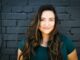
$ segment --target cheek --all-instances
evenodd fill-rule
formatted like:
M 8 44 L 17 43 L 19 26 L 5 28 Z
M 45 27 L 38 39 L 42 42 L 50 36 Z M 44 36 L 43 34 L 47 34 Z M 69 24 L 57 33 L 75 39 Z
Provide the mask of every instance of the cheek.
M 53 28 L 55 24 L 55 22 L 52 22 L 50 24 Z
M 44 25 L 45 24 L 41 23 L 39 25 L 39 30 L 42 30 L 42 28 Z
M 54 27 L 55 23 L 56 22 L 48 22 L 48 27 L 51 26 L 49 27 Z M 45 23 L 42 22 L 39 24 L 39 28 L 41 28 L 45 26 Z
M 41 22 L 40 21 L 39 27 L 42 27 L 44 24 Z

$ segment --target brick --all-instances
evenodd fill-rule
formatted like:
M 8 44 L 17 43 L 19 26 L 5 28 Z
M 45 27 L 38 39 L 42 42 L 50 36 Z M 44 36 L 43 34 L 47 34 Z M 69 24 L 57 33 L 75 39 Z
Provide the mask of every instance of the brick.
M 26 36 L 23 34 L 18 34 L 18 40 L 21 41 L 19 40 L 23 40 L 28 36 Z
M 80 7 L 76 6 L 78 7 L 69 7 L 69 11 L 67 12 L 71 13 L 75 13 L 80 11 Z
M 16 20 L 2 20 L 2 24 L 4 25 L 1 26 L 16 26 Z
M 33 20 L 31 19 L 34 18 L 36 13 L 32 12 L 34 13 L 29 13 L 27 16 L 29 20 Z
M 72 30 L 74 30 L 74 29 L 72 29 L 70 30 L 71 32 L 68 33 L 72 34 L 72 37 L 75 40 L 79 41 L 80 40 L 80 34 L 79 31 L 77 31 L 77 29 L 75 29 L 76 31 L 73 32 Z M 78 32 L 78 33 L 77 33 Z
M 59 32 L 60 32 L 68 36 L 69 36 L 74 40 L 79 41 L 80 39 L 80 33 L 76 34 L 78 33 L 71 32 L 71 28 L 66 27 L 64 28 L 59 28 Z
M 33 12 L 33 7 L 28 6 L 24 6 L 23 9 L 24 12 L 29 13 Z
M 23 6 L 21 5 L 25 6 L 27 1 L 28 0 L 5 0 L 7 1 L 3 0 L 3 6 Z
M 17 32 L 20 33 L 25 33 L 27 31 L 27 27 L 23 26 L 25 27 L 21 27 L 17 28 Z
M 63 27 L 80 27 L 80 21 L 61 21 L 61 24 L 59 24 Z
M 2 33 L 6 33 L 6 27 L 2 27 Z
M 26 31 L 26 27 L 7 27 L 7 33 L 24 33 Z
M 10 60 L 17 60 L 17 54 L 13 54 L 15 55 L 10 55 Z
M 79 14 L 80 16 L 79 11 L 80 11 L 80 7 L 71 7 L 69 11 L 70 15 L 71 13 L 71 18 L 75 19 L 80 18 Z
M 79 58 L 80 56 L 80 48 L 79 50 L 80 46 L 79 44 L 80 40 L 80 36 L 79 29 L 80 31 L 79 27 L 80 27 L 79 23 L 80 17 L 79 18 L 80 14 L 79 13 L 80 9 L 79 4 L 80 6 L 79 2 L 80 2 L 79 0 L 70 0 L 72 1 L 66 0 L 54 0 L 56 1 L 50 0 L 39 0 L 41 1 L 35 0 L 36 1 L 30 0 L 18 0 L 20 1 L 16 0 L 17 1 L 13 0 L 14 1 L 10 0 L 3 0 L 2 3 L 2 10 L 1 15 L 2 13 L 2 20 L 0 17 L 0 22 L 1 22 L 0 24 L 2 24 L 2 27 L 0 29 L 0 33 L 3 33 L 3 36 L 0 34 L 3 38 L 2 40 L 1 37 L 0 38 L 1 39 L 0 42 L 3 41 L 2 50 L 2 54 L 0 54 L 2 57 L 0 60 L 16 60 L 17 54 L 16 55 L 17 49 L 17 41 L 15 40 L 18 40 L 18 42 L 22 40 L 23 38 L 24 40 L 24 34 L 26 30 L 26 28 L 30 26 L 30 24 L 33 19 L 32 19 L 37 11 L 37 10 L 41 5 L 46 4 L 51 4 L 55 6 L 53 7 L 55 7 L 58 14 L 59 19 L 61 22 L 61 24 L 59 24 L 59 31 L 72 38 L 73 41 L 76 45 L 78 52 Z M 0 9 L 1 11 L 1 7 Z
M 9 55 L 8 54 L 6 55 L 3 54 L 0 59 L 1 60 L 9 60 Z
M 55 8 L 57 12 L 57 13 L 61 14 L 59 13 L 68 13 L 68 11 L 66 11 L 70 8 L 66 7 L 64 7 L 60 6 L 62 7 L 58 6 L 60 7 L 55 7 Z
M 7 48 L 15 48 L 17 47 L 17 41 L 7 41 Z M 13 50 L 14 49 L 12 49 L 12 50 Z
M 80 60 L 80 46 L 78 49 L 77 47 L 77 51 L 78 57 L 79 59 L 77 60 Z
M 57 14 L 59 19 L 69 19 L 69 14 Z
M 18 33 L 17 30 L 17 28 L 15 27 L 7 27 L 7 33 Z
M 0 41 L 2 37 L 2 34 L 0 34 Z
M 80 48 L 78 47 L 80 47 L 80 42 L 74 42 L 76 47 Z
M 4 7 L 3 8 L 2 13 L 7 13 L 5 12 L 10 13 L 11 13 L 11 7 L 7 6 L 6 6 Z
M 29 0 L 29 3 L 31 6 L 36 6 L 36 5 L 40 6 L 41 5 L 51 3 L 49 4 L 54 4 L 56 6 L 61 6 L 61 2 L 63 1 L 57 0 L 58 1 L 49 0 L 51 1 L 47 0 L 43 0 L 37 1 L 39 0 L 35 1 Z M 44 2 L 45 2 L 45 3 L 44 4 Z M 30 3 L 31 3 L 32 4 L 30 4 Z
M 2 47 L 2 41 L 3 43 L 2 39 L 2 36 L 0 36 L 0 47 Z
M 62 32 L 68 32 L 70 29 L 70 27 L 64 27 L 60 26 L 62 27 L 58 27 L 58 30 Z
M 43 4 L 45 1 L 45 3 L 49 3 L 51 2 L 48 0 L 39 0 L 41 1 L 35 0 L 36 1 L 29 0 L 30 5 L 34 5 L 32 4 L 38 5 Z M 50 1 L 52 2 L 54 2 L 52 0 Z
M 11 20 L 14 19 L 26 19 L 26 14 L 24 13 L 2 13 L 2 19 L 5 19 L 3 20 L 7 19 Z
M 71 2 L 70 6 L 73 7 L 79 7 L 80 5 L 80 0 L 71 0 Z
M 17 13 L 26 12 L 24 11 L 23 10 L 24 6 L 13 6 L 12 9 L 12 13 Z
M 80 52 L 78 51 L 80 51 L 80 47 L 78 47 L 77 49 L 76 47 L 78 55 L 80 56 Z
M 0 34 L 2 31 L 2 27 L 0 27 Z
M 6 48 L 7 47 L 6 44 L 7 46 L 7 41 L 2 40 L 2 49 Z
M 17 49 L 11 48 L 3 48 L 1 52 L 2 54 L 7 55 L 11 54 L 15 54 L 16 50 Z
M 72 35 L 72 37 L 74 40 L 74 42 L 80 42 L 80 34 L 78 34 L 72 33 L 75 35 Z
M 80 34 L 79 30 L 80 32 L 80 28 L 73 28 L 72 27 L 71 32 L 74 33 Z
M 76 13 L 71 13 L 71 18 L 76 19 L 80 18 L 79 14 L 80 15 L 78 12 L 74 11 Z
M 20 27 L 28 26 L 29 23 L 28 20 L 19 20 L 16 22 L 18 22 L 17 26 Z
M 61 3 L 62 6 L 66 6 L 64 7 L 70 6 L 71 1 L 67 0 L 62 0 Z
M 74 39 L 72 40 L 76 40 L 79 41 L 80 39 L 80 34 L 78 30 L 80 29 L 72 29 L 69 27 L 59 27 L 58 30 L 62 33 L 66 35 L 66 34 L 72 38 Z M 74 32 L 72 31 L 75 30 Z
M 1 7 L 1 0 L 0 1 L 0 9 Z
M 17 34 L 5 34 L 3 35 L 4 39 L 5 40 L 16 40 L 17 38 Z

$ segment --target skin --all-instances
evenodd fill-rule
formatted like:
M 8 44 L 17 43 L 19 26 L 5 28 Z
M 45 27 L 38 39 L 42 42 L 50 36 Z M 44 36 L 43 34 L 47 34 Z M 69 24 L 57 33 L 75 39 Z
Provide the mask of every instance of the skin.
M 41 45 L 46 46 L 47 46 L 48 39 L 49 37 L 49 33 L 53 30 L 55 23 L 55 16 L 53 12 L 48 10 L 47 11 L 43 11 L 42 15 L 41 16 L 41 20 L 40 24 L 39 29 L 42 33 L 43 40 L 41 44 Z
M 19 60 L 19 57 L 22 52 L 19 48 L 18 51 L 17 56 L 17 60 Z M 21 56 L 20 60 L 23 60 L 23 56 Z
M 54 28 L 55 22 L 55 14 L 51 11 L 43 11 L 41 18 L 42 19 L 40 23 L 40 27 L 39 28 L 42 33 L 43 39 L 42 43 L 40 44 L 45 47 L 47 46 L 47 45 L 49 34 Z M 71 53 L 66 56 L 68 56 L 68 60 L 78 60 L 78 58 L 77 53 L 75 48 Z
M 45 12 L 44 10 L 41 16 L 41 20 L 40 24 L 39 29 L 42 33 L 43 41 L 42 39 L 41 45 L 45 47 L 47 46 L 48 39 L 49 37 L 49 33 L 54 29 L 55 21 L 55 13 L 54 15 L 53 11 L 47 10 Z M 71 53 L 67 55 L 68 59 L 69 60 L 78 60 L 76 49 L 74 49 Z M 22 52 L 19 48 L 18 51 L 18 56 L 19 58 L 20 53 L 22 53 Z M 22 56 L 20 60 L 23 60 L 23 56 Z M 19 59 L 17 57 L 17 60 Z

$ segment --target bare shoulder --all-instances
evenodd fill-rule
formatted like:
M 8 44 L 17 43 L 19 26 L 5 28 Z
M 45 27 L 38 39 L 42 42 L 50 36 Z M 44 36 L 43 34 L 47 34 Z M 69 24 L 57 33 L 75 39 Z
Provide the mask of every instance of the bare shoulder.
M 17 60 L 19 60 L 19 56 L 21 55 L 22 51 L 19 49 L 18 48 L 17 55 Z M 21 56 L 20 60 L 23 60 L 23 56 Z
M 68 60 L 78 60 L 77 52 L 75 48 L 71 53 L 68 54 Z

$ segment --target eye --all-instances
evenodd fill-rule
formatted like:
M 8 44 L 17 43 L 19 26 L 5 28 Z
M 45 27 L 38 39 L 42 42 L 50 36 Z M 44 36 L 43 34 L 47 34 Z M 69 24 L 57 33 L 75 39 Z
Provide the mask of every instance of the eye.
M 39 21 L 44 21 L 46 19 L 43 18 Z
M 53 18 L 48 19 L 51 21 L 52 21 L 56 20 Z
M 50 19 L 50 21 L 53 21 L 53 19 Z

